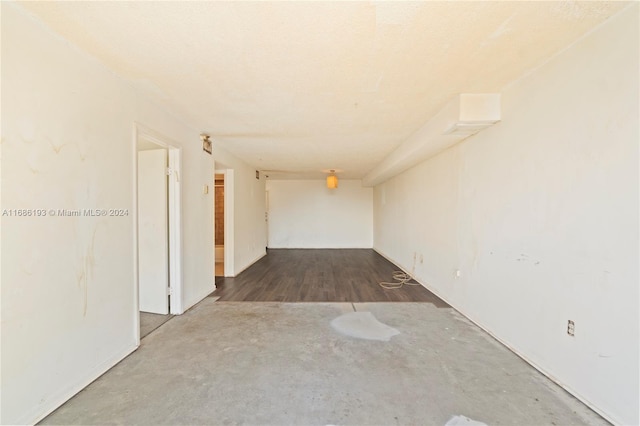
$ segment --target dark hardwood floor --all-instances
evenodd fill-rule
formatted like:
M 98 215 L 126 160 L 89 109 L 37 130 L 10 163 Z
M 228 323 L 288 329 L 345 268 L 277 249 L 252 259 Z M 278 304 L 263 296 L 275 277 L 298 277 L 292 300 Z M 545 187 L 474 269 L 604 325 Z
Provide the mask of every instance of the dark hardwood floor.
M 209 296 L 220 297 L 219 301 L 264 301 L 293 302 L 428 302 L 440 307 L 449 307 L 446 303 L 422 286 L 404 286 L 400 289 L 388 290 L 378 284 L 382 281 L 392 281 L 392 273 L 400 269 L 371 249 L 269 249 L 266 256 L 234 278 L 216 277 L 216 290 Z

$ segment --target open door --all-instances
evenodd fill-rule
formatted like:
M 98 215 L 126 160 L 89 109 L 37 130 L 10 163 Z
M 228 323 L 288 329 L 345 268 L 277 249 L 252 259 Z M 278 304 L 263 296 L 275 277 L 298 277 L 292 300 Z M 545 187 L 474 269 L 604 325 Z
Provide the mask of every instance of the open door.
M 169 257 L 167 153 L 167 149 L 152 149 L 138 152 L 138 263 L 139 285 L 139 311 L 160 314 L 169 314 Z

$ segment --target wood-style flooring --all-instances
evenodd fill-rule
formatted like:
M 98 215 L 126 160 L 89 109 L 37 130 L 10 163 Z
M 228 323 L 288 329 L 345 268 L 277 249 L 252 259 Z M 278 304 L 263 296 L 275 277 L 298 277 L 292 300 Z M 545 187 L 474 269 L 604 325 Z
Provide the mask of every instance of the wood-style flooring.
M 400 269 L 371 249 L 269 249 L 268 254 L 253 265 L 234 278 L 216 277 L 216 290 L 209 296 L 220 297 L 217 301 L 306 302 L 428 302 L 440 307 L 449 307 L 446 303 L 422 286 L 404 286 L 399 289 L 390 290 L 382 288 L 378 283 L 393 281 L 392 273 Z

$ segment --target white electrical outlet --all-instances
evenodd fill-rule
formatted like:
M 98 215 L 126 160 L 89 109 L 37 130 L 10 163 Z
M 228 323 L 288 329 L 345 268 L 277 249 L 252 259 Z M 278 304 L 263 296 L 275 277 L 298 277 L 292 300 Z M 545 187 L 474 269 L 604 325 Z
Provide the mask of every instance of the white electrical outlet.
M 460 278 L 461 276 L 461 271 L 459 270 L 455 270 L 455 278 Z
M 575 322 L 572 320 L 568 320 L 567 330 L 567 334 L 571 336 L 575 336 Z

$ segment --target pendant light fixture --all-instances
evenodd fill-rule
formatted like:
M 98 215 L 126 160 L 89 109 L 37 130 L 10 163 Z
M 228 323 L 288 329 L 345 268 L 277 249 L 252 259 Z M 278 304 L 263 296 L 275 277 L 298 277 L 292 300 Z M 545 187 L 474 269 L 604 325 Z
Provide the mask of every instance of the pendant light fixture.
M 336 175 L 335 174 L 335 170 L 330 170 L 331 174 L 327 177 L 327 188 L 332 189 L 336 189 L 338 186 L 338 179 Z

